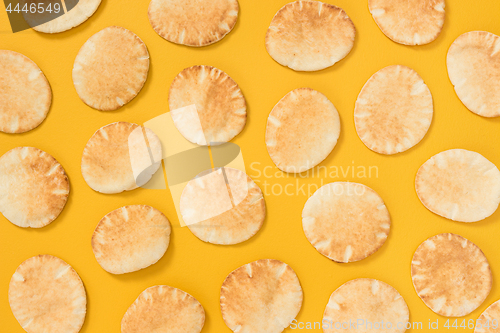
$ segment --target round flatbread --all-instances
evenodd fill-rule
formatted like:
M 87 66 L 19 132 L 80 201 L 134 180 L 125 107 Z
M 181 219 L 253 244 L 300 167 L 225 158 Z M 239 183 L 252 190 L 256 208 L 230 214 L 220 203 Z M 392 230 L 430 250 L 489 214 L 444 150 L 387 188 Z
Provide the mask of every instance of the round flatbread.
M 213 0 L 209 1 L 201 0 L 152 0 L 149 5 L 148 14 L 149 20 L 153 28 L 160 36 L 169 41 L 174 43 L 197 47 L 209 45 L 219 41 L 227 35 L 234 27 L 238 18 L 239 5 L 237 0 Z
M 196 237 L 205 242 L 227 245 L 240 243 L 247 240 L 256 234 L 262 226 L 266 215 L 264 198 L 260 189 L 248 175 L 239 170 L 225 167 L 212 171 L 202 173 L 188 183 L 182 193 L 180 200 L 180 211 L 184 221 Z
M 411 273 L 413 284 L 418 295 L 431 310 L 440 315 L 448 317 L 461 317 L 469 314 L 482 304 L 490 292 L 492 285 L 492 276 L 488 260 L 480 249 L 472 242 L 456 234 L 446 233 L 434 236 L 423 242 L 417 249 L 413 257 L 411 267 Z
M 0 50 L 0 131 L 7 133 L 21 133 L 29 131 L 40 125 L 46 117 L 52 102 L 52 92 L 48 81 L 40 69 L 35 63 L 25 56 L 19 53 L 8 50 Z
M 435 40 L 440 33 L 443 27 L 445 19 L 445 0 L 368 0 L 369 10 L 378 26 L 385 35 L 396 43 L 407 45 L 420 45 L 427 44 Z
M 4 154 L 0 159 L 0 212 L 11 222 L 20 227 L 40 228 L 49 224 L 57 218 L 63 209 L 68 199 L 70 188 L 69 180 L 62 166 L 48 153 L 33 147 L 17 147 Z
M 390 215 L 381 197 L 373 190 L 365 185 L 347 182 L 334 182 L 323 186 L 319 189 L 307 200 L 302 213 L 302 225 L 307 239 L 321 254 L 337 262 L 347 263 L 361 260 L 376 252 L 385 242 L 389 234 L 391 223 Z
M 35 22 L 31 23 L 29 19 L 27 19 L 28 24 L 30 24 L 34 30 L 45 33 L 57 33 L 69 30 L 83 23 L 95 13 L 101 2 L 101 0 L 78 0 L 76 4 L 71 9 L 61 16 L 60 16 L 45 23 L 37 25 L 36 18 L 40 17 L 39 11 L 35 18 Z M 68 6 L 69 2 L 66 2 L 66 9 Z M 47 2 L 44 7 L 47 8 L 48 4 Z M 72 4 L 77 1 L 71 1 Z M 33 3 L 40 3 L 38 1 Z M 27 18 L 25 14 L 22 15 Z M 61 11 L 63 10 L 61 5 Z
M 467 222 L 476 222 L 491 216 L 497 209 L 500 203 L 500 172 L 496 166 L 480 154 L 475 152 L 461 149 L 452 149 L 437 154 L 424 163 L 419 169 L 416 176 L 415 184 L 417 195 L 424 206 L 434 213 L 454 221 Z
M 279 333 L 289 326 L 291 322 L 297 315 L 302 305 L 303 293 L 298 277 L 292 268 L 285 263 L 278 260 L 268 259 L 254 261 L 240 267 L 229 274 L 222 285 L 220 299 L 221 310 L 223 319 L 227 326 L 234 332 L 256 332 Z
M 26 260 L 17 268 L 10 281 L 8 295 L 9 302 L 12 312 L 23 329 L 29 333 L 40 333 L 44 332 L 59 333 L 78 333 L 82 327 L 85 319 L 87 302 L 85 288 L 77 272 L 69 265 L 59 258 L 49 255 L 39 255 Z
M 494 303 L 487 308 L 480 316 L 476 322 L 474 333 L 497 333 L 500 329 L 500 300 Z
M 242 131 L 246 123 L 246 101 L 237 83 L 224 72 L 216 68 L 208 66 L 194 66 L 185 69 L 176 76 L 170 88 L 169 95 L 169 106 L 174 123 L 177 128 L 184 137 L 191 142 L 201 145 L 214 144 L 228 142 Z
M 447 67 L 450 80 L 453 85 L 458 97 L 467 108 L 474 113 L 484 117 L 496 117 L 500 116 L 500 51 L 500 37 L 494 34 L 483 31 L 472 31 L 461 35 L 451 45 L 447 55 Z
M 355 105 L 354 116 L 356 131 L 361 140 L 369 149 L 382 154 L 394 154 L 405 151 L 419 143 L 428 131 L 433 117 L 433 100 L 429 89 L 417 72 L 405 66 L 393 65 L 384 68 L 375 73 L 366 83 L 359 94 Z
M 93 35 L 81 48 L 75 60 L 72 74 L 75 88 L 82 101 L 89 106 L 97 110 L 106 111 L 116 110 L 131 101 L 141 90 L 147 78 L 149 69 L 149 54 L 146 46 L 140 38 L 132 32 L 122 27 L 110 26 Z
M 278 63 L 297 71 L 316 71 L 330 67 L 345 57 L 353 49 L 356 30 L 353 23 L 343 9 L 330 4 L 317 1 L 294 1 L 281 8 L 273 18 L 266 34 L 266 48 L 270 56 Z
M 97 261 L 102 268 L 108 272 L 114 274 L 120 274 L 132 272 L 151 266 L 160 260 L 165 253 L 169 245 L 171 229 L 169 221 L 160 211 L 150 206 L 142 205 L 132 205 L 119 208 L 109 213 L 100 221 L 95 230 L 92 239 L 92 248 Z
M 149 288 L 142 292 L 139 296 L 129 308 L 123 317 L 121 323 L 121 333 L 140 333 L 144 332 L 167 333 L 198 333 L 202 330 L 205 320 L 205 313 L 202 305 L 191 295 L 179 289 L 164 285 L 157 285 Z
M 378 280 L 366 278 L 359 278 L 347 282 L 341 286 L 331 294 L 323 316 L 323 333 L 337 333 L 349 331 L 368 333 L 374 333 L 379 332 L 402 333 L 406 331 L 406 325 L 409 319 L 409 310 L 405 301 L 398 291 L 388 284 Z
M 322 162 L 331 152 L 335 146 L 340 134 L 340 117 L 335 107 L 326 96 L 315 90 L 308 88 L 299 88 L 290 92 L 281 99 L 272 110 L 268 118 L 265 139 L 268 152 L 275 165 L 282 171 L 292 173 L 299 173 L 310 169 Z
M 143 128 L 136 124 L 125 122 L 116 122 L 100 128 L 88 141 L 83 152 L 81 168 L 83 177 L 89 186 L 96 191 L 109 194 L 132 190 L 147 183 L 161 165 L 162 153 L 161 142 L 154 132 L 148 128 Z M 147 137 L 145 141 L 144 130 Z

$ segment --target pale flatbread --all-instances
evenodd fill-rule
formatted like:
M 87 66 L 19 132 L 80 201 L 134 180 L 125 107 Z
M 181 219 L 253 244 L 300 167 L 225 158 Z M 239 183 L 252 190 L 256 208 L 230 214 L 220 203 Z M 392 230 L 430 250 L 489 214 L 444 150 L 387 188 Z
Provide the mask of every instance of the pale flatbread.
M 139 296 L 129 308 L 123 317 L 121 323 L 121 333 L 141 333 L 145 332 L 166 333 L 198 333 L 202 330 L 205 320 L 205 313 L 202 305 L 191 295 L 179 289 L 164 285 L 157 285 L 149 288 L 142 292 Z
M 239 5 L 237 0 L 152 0 L 149 5 L 148 14 L 149 20 L 153 28 L 160 36 L 169 41 L 174 43 L 197 47 L 209 45 L 219 41 L 227 35 L 234 27 L 238 19 Z
M 144 128 L 147 138 L 147 143 L 143 134 L 143 128 L 136 124 L 125 122 L 116 122 L 100 128 L 88 141 L 83 152 L 81 168 L 83 177 L 89 186 L 96 191 L 109 194 L 132 190 L 147 183 L 161 165 L 162 152 L 160 140 L 153 131 L 148 128 Z M 146 170 L 145 173 L 138 174 L 137 170 Z
M 109 213 L 100 221 L 95 230 L 92 239 L 92 248 L 97 261 L 103 269 L 110 273 L 119 274 L 134 272 L 154 264 L 162 258 L 166 251 L 169 245 L 171 229 L 169 221 L 161 212 L 151 206 L 141 205 L 131 205 L 122 207 Z
M 26 260 L 17 268 L 10 281 L 8 295 L 9 302 L 12 312 L 23 329 L 29 333 L 76 333 L 80 331 L 85 321 L 87 300 L 84 286 L 77 272 L 69 265 L 59 258 L 49 255 L 39 255 Z
M 374 333 L 378 332 L 397 333 L 402 333 L 406 331 L 406 324 L 409 319 L 409 309 L 404 299 L 395 288 L 384 282 L 375 279 L 363 278 L 359 278 L 347 282 L 341 286 L 331 294 L 323 316 L 323 332 L 328 333 L 353 332 Z M 383 322 L 384 324 L 383 329 L 379 324 Z M 377 328 L 376 323 L 380 326 Z M 354 323 L 354 327 L 350 324 Z
M 461 149 L 452 149 L 437 154 L 424 163 L 419 169 L 416 176 L 415 185 L 417 194 L 423 205 L 431 211 L 439 215 L 455 221 L 466 222 L 476 222 L 491 216 L 497 209 L 500 203 L 500 172 L 496 166 L 480 154 L 475 152 Z
M 354 116 L 356 131 L 361 140 L 369 149 L 382 154 L 394 154 L 405 151 L 419 143 L 428 131 L 433 117 L 433 100 L 429 89 L 417 72 L 405 66 L 393 65 L 384 68 L 375 73 L 366 83 L 359 94 L 355 105 Z
M 262 259 L 242 266 L 230 273 L 223 283 L 221 290 L 220 301 L 222 316 L 225 323 L 233 332 L 246 333 L 264 332 L 269 333 L 279 333 L 289 326 L 291 322 L 297 315 L 302 305 L 303 293 L 298 277 L 292 268 L 285 263 L 278 260 L 268 259 Z
M 8 50 L 0 50 L 0 131 L 7 133 L 21 133 L 29 131 L 41 124 L 46 117 L 52 102 L 52 92 L 48 81 L 40 69 L 35 63 L 25 56 L 19 53 Z
M 272 110 L 268 118 L 265 139 L 268 152 L 275 165 L 282 171 L 293 173 L 299 173 L 310 169 L 322 162 L 331 152 L 335 146 L 340 134 L 340 117 L 335 107 L 326 96 L 315 90 L 308 88 L 299 88 L 290 92 L 281 99 Z
M 11 222 L 20 227 L 40 228 L 49 224 L 57 218 L 63 209 L 68 199 L 70 188 L 69 180 L 62 166 L 48 153 L 33 147 L 19 147 L 6 152 L 0 159 L 0 212 Z
M 43 24 L 32 26 L 34 30 L 45 33 L 56 33 L 63 32 L 78 26 L 83 23 L 95 13 L 101 2 L 101 0 L 79 0 L 77 4 L 66 13 L 65 14 Z M 44 7 L 46 8 L 47 4 L 46 2 Z
M 216 68 L 208 66 L 194 66 L 185 69 L 176 76 L 170 88 L 169 95 L 169 106 L 174 123 L 177 128 L 184 137 L 191 142 L 201 145 L 214 144 L 228 142 L 242 131 L 246 123 L 246 101 L 237 83 L 224 72 Z
M 353 23 L 343 9 L 330 4 L 317 1 L 295 1 L 286 5 L 279 10 L 272 20 L 266 35 L 266 48 L 270 56 L 280 64 L 297 71 L 315 71 L 330 67 L 345 57 L 353 49 L 356 30 Z
M 361 260 L 376 252 L 385 242 L 390 231 L 391 221 L 389 213 L 381 197 L 373 190 L 365 185 L 347 182 L 334 182 L 323 186 L 319 189 L 307 200 L 302 213 L 302 224 L 307 239 L 321 254 L 337 262 L 347 263 Z
M 411 267 L 411 273 L 413 284 L 418 295 L 431 310 L 440 315 L 448 317 L 461 317 L 470 313 L 483 303 L 490 292 L 492 284 L 492 276 L 488 260 L 480 249 L 472 242 L 456 234 L 446 233 L 434 236 L 423 242 L 417 249 L 413 257 Z
M 480 316 L 476 322 L 474 333 L 498 333 L 500 330 L 500 300 L 494 303 L 487 308 Z
M 131 101 L 141 90 L 147 78 L 149 69 L 149 54 L 146 46 L 140 38 L 132 32 L 124 28 L 116 26 L 110 26 L 93 35 L 81 48 L 75 60 L 73 71 L 73 83 L 78 94 L 84 103 L 95 109 L 103 111 L 116 110 Z
M 453 85 L 458 97 L 467 108 L 474 113 L 484 117 L 500 117 L 500 37 L 494 34 L 483 31 L 472 31 L 461 35 L 451 45 L 447 55 L 447 66 L 449 78 Z
M 259 231 L 263 224 L 266 215 L 264 198 L 260 189 L 250 177 L 240 170 L 225 167 L 212 172 L 204 172 L 188 183 L 182 193 L 180 200 L 180 210 L 184 221 L 193 234 L 204 242 L 227 245 L 240 243 L 249 239 Z
M 435 40 L 438 36 L 443 28 L 445 17 L 445 0 L 368 0 L 369 10 L 378 26 L 385 35 L 396 43 L 407 45 L 420 45 L 427 44 Z

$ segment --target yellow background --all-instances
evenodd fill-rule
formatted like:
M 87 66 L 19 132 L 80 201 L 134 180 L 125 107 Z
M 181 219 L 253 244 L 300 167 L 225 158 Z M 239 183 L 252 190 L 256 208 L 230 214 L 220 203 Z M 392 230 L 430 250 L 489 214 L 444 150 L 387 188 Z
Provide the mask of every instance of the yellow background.
M 459 101 L 448 78 L 445 62 L 448 46 L 462 33 L 473 30 L 484 30 L 500 34 L 500 1 L 447 0 L 444 29 L 437 40 L 426 46 L 410 47 L 396 44 L 383 35 L 368 12 L 367 0 L 327 0 L 344 9 L 354 22 L 357 32 L 354 49 L 345 59 L 328 69 L 312 73 L 295 72 L 276 63 L 265 51 L 264 37 L 271 18 L 288 0 L 240 0 L 240 16 L 234 30 L 220 42 L 204 48 L 193 48 L 176 45 L 162 39 L 152 30 L 147 17 L 148 0 L 104 0 L 94 16 L 77 28 L 60 34 L 50 35 L 29 31 L 11 34 L 6 13 L 0 13 L 0 49 L 11 49 L 26 55 L 39 65 L 49 80 L 53 91 L 53 103 L 47 119 L 37 129 L 22 135 L 0 134 L 0 155 L 17 146 L 35 146 L 53 155 L 64 167 L 70 178 L 71 192 L 67 205 L 58 219 L 47 227 L 37 230 L 18 228 L 0 215 L 0 332 L 23 332 L 10 310 L 7 297 L 9 280 L 18 265 L 27 258 L 40 254 L 55 254 L 74 267 L 84 282 L 88 297 L 88 313 L 82 332 L 119 332 L 121 319 L 127 308 L 145 288 L 159 284 L 174 286 L 192 294 L 203 304 L 207 316 L 203 332 L 230 332 L 223 322 L 219 307 L 220 286 L 228 273 L 239 266 L 260 258 L 277 258 L 291 265 L 298 275 L 304 290 L 304 303 L 298 321 L 320 321 L 330 294 L 343 283 L 353 278 L 368 277 L 379 279 L 392 285 L 403 295 L 410 309 L 410 320 L 424 322 L 439 319 L 441 326 L 446 318 L 437 316 L 423 304 L 414 291 L 410 276 L 410 261 L 415 248 L 426 238 L 441 232 L 456 232 L 476 243 L 488 257 L 495 281 L 490 295 L 482 306 L 464 319 L 476 319 L 487 306 L 500 298 L 500 259 L 499 255 L 500 210 L 482 222 L 470 224 L 452 222 L 431 213 L 419 202 L 414 189 L 414 176 L 419 166 L 434 154 L 450 148 L 462 148 L 478 151 L 499 167 L 500 119 L 485 119 L 471 113 Z M 172 200 L 166 190 L 137 190 L 115 195 L 105 195 L 94 192 L 85 184 L 80 171 L 81 153 L 88 139 L 101 126 L 117 121 L 141 123 L 168 111 L 168 89 L 175 75 L 186 67 L 200 64 L 212 65 L 224 70 L 239 84 L 248 102 L 248 121 L 244 130 L 233 142 L 241 146 L 249 175 L 262 184 L 265 178 L 249 167 L 251 162 L 260 161 L 260 170 L 267 166 L 274 174 L 277 170 L 267 154 L 264 137 L 267 116 L 278 100 L 295 87 L 310 87 L 324 93 L 339 110 L 342 126 L 340 139 L 333 153 L 321 164 L 327 166 L 378 166 L 379 177 L 360 179 L 352 176 L 324 179 L 323 183 L 341 180 L 362 182 L 377 191 L 385 201 L 391 214 L 393 223 L 388 240 L 378 252 L 361 262 L 339 265 L 319 254 L 306 240 L 301 227 L 301 213 L 307 195 L 266 195 L 267 217 L 261 231 L 249 241 L 235 246 L 219 246 L 203 243 L 186 228 L 180 228 Z M 428 134 L 418 146 L 395 156 L 382 156 L 367 149 L 356 135 L 353 119 L 353 109 L 357 95 L 368 78 L 379 69 L 392 64 L 403 64 L 416 70 L 430 87 L 434 100 L 434 118 Z M 136 33 L 147 45 L 151 58 L 150 72 L 144 88 L 132 102 L 115 112 L 100 112 L 87 107 L 76 94 L 71 77 L 73 62 L 80 47 L 93 34 L 110 25 L 122 26 Z M 90 242 L 94 228 L 104 215 L 114 209 L 128 204 L 149 204 L 163 211 L 174 225 L 170 248 L 157 264 L 138 272 L 122 275 L 109 275 L 97 263 L 93 255 Z M 320 183 L 320 177 L 303 178 L 291 176 L 266 181 L 284 185 L 298 180 L 299 184 Z

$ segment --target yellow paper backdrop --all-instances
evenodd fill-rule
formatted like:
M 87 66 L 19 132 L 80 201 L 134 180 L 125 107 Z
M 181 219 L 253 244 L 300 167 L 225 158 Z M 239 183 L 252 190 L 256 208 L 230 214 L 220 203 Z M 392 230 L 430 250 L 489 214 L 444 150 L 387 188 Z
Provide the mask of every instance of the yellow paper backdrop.
M 11 49 L 26 55 L 39 65 L 49 80 L 53 91 L 53 103 L 47 118 L 38 129 L 19 135 L 0 134 L 0 155 L 17 146 L 35 146 L 51 154 L 62 164 L 69 176 L 72 190 L 67 205 L 58 219 L 47 227 L 37 230 L 17 228 L 0 215 L 0 332 L 23 332 L 8 305 L 8 287 L 11 276 L 21 262 L 34 255 L 47 254 L 58 256 L 74 267 L 84 281 L 88 298 L 88 312 L 82 333 L 119 332 L 121 319 L 127 308 L 145 288 L 163 283 L 179 288 L 193 295 L 203 304 L 207 316 L 203 332 L 230 332 L 222 320 L 219 305 L 220 286 L 229 272 L 243 264 L 262 258 L 275 258 L 286 262 L 297 272 L 304 291 L 304 303 L 297 320 L 305 322 L 320 321 L 330 294 L 343 283 L 353 278 L 368 277 L 379 279 L 392 285 L 403 295 L 410 309 L 410 320 L 422 322 L 425 328 L 429 320 L 439 320 L 442 333 L 445 318 L 436 315 L 423 304 L 414 291 L 410 276 L 410 261 L 415 248 L 428 237 L 443 232 L 456 232 L 476 243 L 488 257 L 495 281 L 490 295 L 482 305 L 465 319 L 476 319 L 487 306 L 500 298 L 498 282 L 500 278 L 500 210 L 484 221 L 471 224 L 452 222 L 431 213 L 419 202 L 414 189 L 414 177 L 418 167 L 432 155 L 449 148 L 462 148 L 477 151 L 500 167 L 500 119 L 485 119 L 471 113 L 459 101 L 448 78 L 445 62 L 448 47 L 459 34 L 473 30 L 484 30 L 500 34 L 500 2 L 495 0 L 447 0 L 444 29 L 438 39 L 427 46 L 411 47 L 396 44 L 383 35 L 368 12 L 367 0 L 327 0 L 347 11 L 357 29 L 355 47 L 346 58 L 331 68 L 313 73 L 295 72 L 276 63 L 266 52 L 264 42 L 266 30 L 274 14 L 287 0 L 240 0 L 240 16 L 234 30 L 220 42 L 204 48 L 192 48 L 173 44 L 162 39 L 151 28 L 147 16 L 148 0 L 104 0 L 94 16 L 82 25 L 68 32 L 50 35 L 29 31 L 11 34 L 5 12 L 0 13 L 0 49 Z M 378 252 L 363 261 L 349 264 L 337 264 L 320 255 L 307 241 L 302 231 L 301 212 L 308 194 L 277 195 L 279 185 L 266 190 L 267 217 L 261 231 L 249 241 L 235 246 L 219 246 L 203 243 L 186 228 L 179 227 L 174 205 L 167 190 L 140 189 L 116 195 L 105 195 L 94 192 L 85 184 L 80 171 L 81 153 L 88 139 L 101 126 L 117 121 L 141 123 L 168 111 L 168 89 L 175 75 L 186 67 L 200 64 L 212 65 L 225 71 L 239 84 L 248 102 L 248 122 L 243 132 L 233 140 L 242 148 L 248 174 L 264 189 L 264 180 L 271 184 L 297 184 L 306 186 L 342 180 L 361 182 L 376 190 L 386 202 L 393 222 L 388 240 Z M 357 95 L 368 78 L 379 69 L 392 64 L 402 64 L 415 69 L 430 87 L 434 100 L 434 118 L 428 134 L 418 146 L 395 156 L 382 156 L 367 149 L 358 138 L 354 129 L 353 110 Z M 310 87 L 324 93 L 339 110 L 342 126 L 340 139 L 333 153 L 321 164 L 339 172 L 338 177 L 301 177 L 267 178 L 258 171 L 281 175 L 271 162 L 266 150 L 264 136 L 267 117 L 273 106 L 289 91 L 299 87 Z M 73 86 L 71 72 L 77 51 L 91 35 L 110 25 L 122 26 L 136 33 L 147 45 L 151 58 L 150 72 L 144 88 L 132 102 L 115 112 L 98 112 L 81 102 Z M 91 249 L 91 236 L 99 220 L 112 209 L 131 204 L 149 204 L 163 211 L 174 225 L 170 246 L 166 254 L 157 264 L 138 272 L 122 275 L 110 275 L 97 264 Z M 366 178 L 351 174 L 351 166 L 365 168 L 376 167 L 379 173 Z

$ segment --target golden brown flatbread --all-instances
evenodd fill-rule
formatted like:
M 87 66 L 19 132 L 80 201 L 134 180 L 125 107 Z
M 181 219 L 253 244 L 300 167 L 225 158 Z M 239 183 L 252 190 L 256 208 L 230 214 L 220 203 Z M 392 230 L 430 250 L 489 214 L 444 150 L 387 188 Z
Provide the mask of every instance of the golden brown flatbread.
M 384 68 L 375 73 L 366 83 L 362 89 L 355 104 L 354 117 L 357 134 L 366 146 L 373 151 L 383 154 L 394 154 L 405 151 L 419 143 L 428 131 L 433 117 L 433 100 L 429 89 L 417 72 L 405 66 L 393 65 Z
M 500 203 L 500 172 L 496 166 L 480 154 L 475 152 L 462 149 L 452 149 L 437 154 L 424 163 L 419 169 L 416 176 L 415 185 L 417 194 L 423 205 L 431 211 L 439 215 L 455 221 L 466 222 L 476 222 L 491 216 L 497 209 Z
M 283 97 L 275 106 L 268 117 L 265 140 L 268 152 L 273 162 L 280 170 L 291 173 L 299 173 L 311 169 L 323 161 L 331 152 L 335 146 L 340 135 L 340 117 L 335 107 L 326 96 L 315 90 L 308 88 L 300 88 L 292 91 Z
M 29 131 L 40 125 L 47 116 L 52 100 L 52 92 L 49 83 L 40 68 L 31 60 L 22 54 L 8 50 L 0 50 L 0 131 L 7 133 L 21 133 Z
M 62 166 L 48 153 L 33 147 L 17 147 L 4 154 L 0 159 L 0 211 L 9 221 L 18 226 L 23 227 L 41 228 L 49 224 L 57 218 L 62 211 L 68 199 L 70 188 L 69 180 Z
M 29 333 L 40 333 L 44 332 L 59 333 L 76 333 L 80 331 L 85 321 L 87 300 L 84 286 L 77 272 L 69 265 L 59 258 L 49 255 L 39 255 L 26 260 L 17 268 L 10 281 L 8 295 L 9 302 L 12 312 L 23 329 Z
M 205 313 L 203 307 L 194 297 L 179 289 L 164 285 L 157 285 L 149 288 L 142 292 L 132 305 L 128 309 L 121 321 L 121 333 L 141 333 L 145 332 L 166 333 L 198 333 L 202 330 L 205 320 Z
M 453 85 L 458 97 L 467 108 L 474 113 L 484 117 L 500 117 L 500 37 L 494 34 L 484 31 L 471 31 L 463 34 L 456 39 L 449 48 L 447 56 L 447 66 L 449 78 Z
M 445 0 L 369 0 L 368 3 L 370 12 L 377 25 L 386 36 L 395 42 L 406 45 L 420 45 L 427 44 L 435 40 L 438 36 L 443 28 L 445 17 Z
M 389 213 L 381 197 L 373 190 L 365 185 L 347 182 L 334 182 L 323 186 L 319 189 L 307 200 L 302 213 L 302 224 L 307 239 L 321 254 L 337 262 L 347 263 L 362 260 L 375 252 L 384 244 L 390 231 L 391 221 Z
M 106 111 L 115 110 L 130 102 L 141 90 L 147 78 L 149 67 L 149 54 L 146 46 L 140 38 L 132 32 L 124 28 L 116 26 L 109 26 L 90 37 L 80 50 L 75 60 L 73 71 L 73 83 L 79 96 L 85 104 L 97 110 Z
M 270 259 L 264 259 L 255 261 L 240 267 L 229 274 L 222 285 L 220 300 L 222 316 L 227 326 L 234 332 L 256 332 L 279 333 L 289 326 L 291 322 L 297 315 L 302 305 L 303 293 L 299 280 L 293 269 L 282 261 Z
M 185 69 L 178 74 L 172 83 L 169 93 L 169 107 L 172 118 L 177 129 L 188 141 L 201 145 L 218 144 L 230 141 L 243 130 L 246 123 L 246 101 L 237 83 L 222 70 L 209 66 L 194 66 Z
M 482 251 L 472 242 L 456 234 L 447 233 L 434 236 L 423 242 L 417 249 L 412 259 L 411 270 L 413 284 L 418 295 L 431 310 L 440 315 L 448 317 L 461 317 L 470 313 L 482 304 L 490 292 L 492 284 L 492 275 L 488 261 Z
M 287 4 L 280 9 L 273 18 L 266 34 L 266 48 L 271 57 L 280 64 L 297 71 L 317 71 L 331 66 L 345 57 L 353 49 L 356 30 L 353 23 L 343 9 L 330 4 L 317 1 L 296 1 Z
M 174 43 L 197 47 L 209 45 L 218 41 L 225 37 L 234 27 L 237 21 L 239 9 L 239 5 L 237 0 L 213 0 L 209 1 L 199 0 L 152 0 L 149 5 L 148 14 L 149 20 L 153 28 L 160 36 L 169 41 Z
M 110 273 L 119 274 L 134 272 L 154 264 L 160 260 L 166 252 L 169 245 L 171 229 L 169 221 L 166 216 L 158 210 L 150 206 L 144 205 L 131 205 L 119 208 L 107 214 L 99 223 L 96 228 L 92 237 L 92 248 L 96 259 L 103 269 Z

